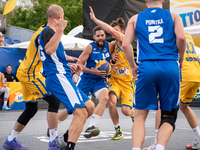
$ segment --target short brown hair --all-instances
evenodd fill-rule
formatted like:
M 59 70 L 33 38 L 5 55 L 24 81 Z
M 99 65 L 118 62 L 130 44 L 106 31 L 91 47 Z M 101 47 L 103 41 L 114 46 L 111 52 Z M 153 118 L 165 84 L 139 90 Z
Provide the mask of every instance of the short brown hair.
M 111 21 L 113 22 L 110 24 L 112 27 L 119 26 L 121 30 L 125 30 L 126 28 L 126 24 L 123 18 L 121 18 L 123 17 L 119 18 L 115 21 Z
M 96 26 L 93 30 L 93 35 L 97 34 L 96 33 L 96 31 L 103 30 L 104 31 L 100 26 Z

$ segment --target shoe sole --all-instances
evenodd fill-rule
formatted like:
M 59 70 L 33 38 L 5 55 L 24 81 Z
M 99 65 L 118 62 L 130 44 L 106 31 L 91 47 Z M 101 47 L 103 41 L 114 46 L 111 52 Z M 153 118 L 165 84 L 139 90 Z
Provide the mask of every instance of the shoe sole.
M 100 130 L 98 129 L 93 129 L 89 134 L 85 133 L 83 136 L 86 138 L 90 138 L 96 136 L 98 136 L 100 132 Z
M 124 137 L 125 136 L 120 136 L 122 137 L 112 138 L 110 139 L 112 140 L 118 140 Z
M 10 146 L 5 144 L 4 143 L 2 147 L 7 150 L 12 150 L 14 149 Z M 28 150 L 28 148 L 25 149 L 25 148 L 22 150 Z M 19 149 L 20 149 L 20 148 L 19 147 Z

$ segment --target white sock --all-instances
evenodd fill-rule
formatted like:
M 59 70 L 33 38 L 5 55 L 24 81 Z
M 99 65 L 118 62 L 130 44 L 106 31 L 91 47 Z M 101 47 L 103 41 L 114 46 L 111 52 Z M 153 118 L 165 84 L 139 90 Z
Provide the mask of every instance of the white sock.
M 121 126 L 119 125 L 121 124 L 116 124 L 118 125 L 114 125 L 114 127 L 115 129 Z
M 59 124 L 63 121 L 58 120 L 58 124 Z
M 9 101 L 4 101 L 4 103 L 3 107 L 6 107 L 7 106 L 7 102 Z
M 155 132 L 155 139 L 154 143 L 157 144 L 157 137 L 158 129 L 156 129 Z
M 11 141 L 18 136 L 19 132 L 18 132 L 13 129 L 11 133 L 8 137 L 7 139 L 9 140 L 7 141 Z
M 156 150 L 165 150 L 165 147 L 160 144 L 157 144 L 156 146 Z
M 142 150 L 139 148 L 132 148 L 132 150 Z
M 195 127 L 197 128 L 193 128 L 194 136 L 195 134 L 195 139 L 198 141 L 200 141 L 200 133 L 199 126 Z
M 93 114 L 91 119 L 90 122 L 89 127 L 95 126 L 97 124 L 101 117 L 95 114 Z
M 58 135 L 57 129 L 49 129 L 50 137 L 50 141 L 52 142 Z

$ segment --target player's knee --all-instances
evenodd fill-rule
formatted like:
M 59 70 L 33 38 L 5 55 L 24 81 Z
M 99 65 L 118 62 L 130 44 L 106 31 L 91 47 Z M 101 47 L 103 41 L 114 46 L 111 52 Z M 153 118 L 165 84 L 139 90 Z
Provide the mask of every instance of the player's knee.
M 75 115 L 80 119 L 78 120 L 81 120 L 85 122 L 87 120 L 88 114 L 86 109 L 84 108 L 77 107 L 75 111 L 77 112 L 73 113 Z
M 184 112 L 188 111 L 189 107 L 189 104 L 183 104 L 180 102 L 179 106 L 180 110 L 184 113 Z
M 85 103 L 87 112 L 88 113 L 88 117 L 90 117 L 93 113 L 95 109 L 95 107 L 94 103 L 90 100 Z
M 33 116 L 37 113 L 38 109 L 37 103 L 26 103 L 26 107 L 22 114 L 20 116 L 17 121 L 18 122 L 23 125 L 26 125 Z
M 49 96 L 47 96 L 44 98 L 46 102 L 47 101 L 49 105 L 48 108 L 48 112 L 53 112 L 58 113 L 58 111 L 60 104 L 60 100 L 53 95 Z
M 165 111 L 161 110 L 161 122 L 160 126 L 164 123 L 169 123 L 173 128 L 173 132 L 175 129 L 175 124 L 177 117 L 178 108 L 176 109 L 172 109 L 172 111 Z
M 131 109 L 131 108 L 126 106 L 122 106 L 121 110 L 122 112 L 125 116 L 129 116 Z
M 110 109 L 114 107 L 116 107 L 116 105 L 113 101 L 109 100 L 108 103 L 109 110 Z
M 105 105 L 107 104 L 109 97 L 106 95 L 104 95 L 104 98 L 103 96 L 100 100 L 99 98 L 99 103 L 101 103 Z

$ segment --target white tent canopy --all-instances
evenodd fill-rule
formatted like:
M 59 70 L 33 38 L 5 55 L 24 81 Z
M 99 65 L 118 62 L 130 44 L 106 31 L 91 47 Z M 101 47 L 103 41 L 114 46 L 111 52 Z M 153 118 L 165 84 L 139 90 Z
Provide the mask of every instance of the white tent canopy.
M 87 45 L 91 42 L 93 41 L 85 39 L 84 39 L 71 36 L 63 35 L 61 38 L 61 40 L 63 44 L 65 50 L 84 50 Z M 26 42 L 24 42 L 16 44 L 11 45 L 8 47 L 18 48 L 27 49 L 29 45 L 30 41 Z
M 196 37 L 200 37 L 200 25 L 198 25 L 194 26 L 186 27 L 184 28 L 185 32 L 186 32 L 191 35 L 195 38 Z

